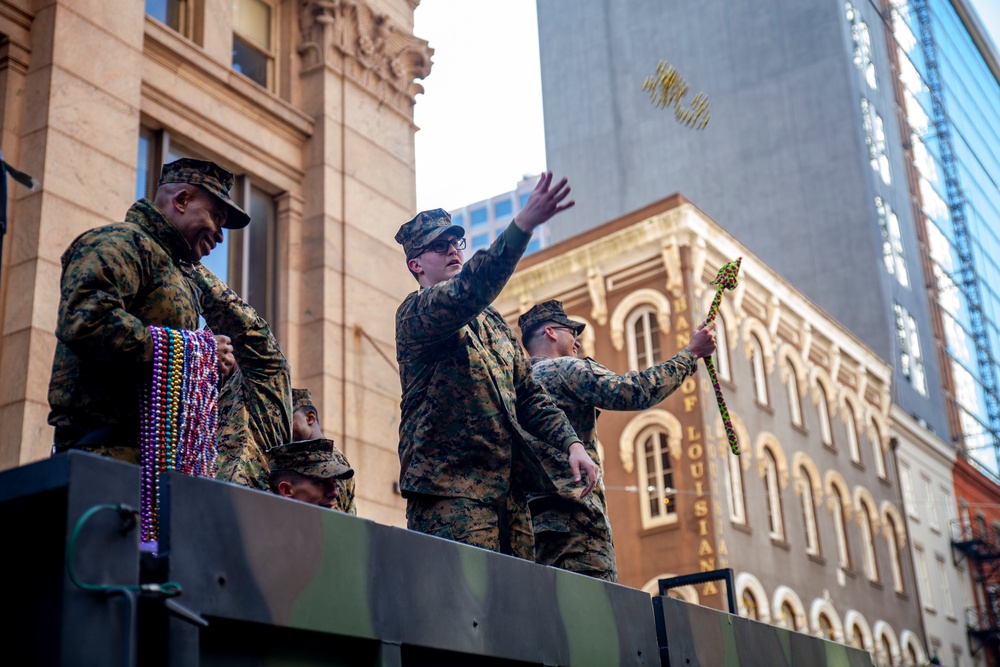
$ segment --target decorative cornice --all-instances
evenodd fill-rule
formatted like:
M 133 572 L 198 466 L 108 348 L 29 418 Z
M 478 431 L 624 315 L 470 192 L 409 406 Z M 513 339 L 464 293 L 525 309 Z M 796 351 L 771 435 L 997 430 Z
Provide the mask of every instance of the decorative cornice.
M 299 12 L 300 43 L 297 50 L 303 61 L 303 71 L 342 59 L 343 74 L 399 110 L 408 112 L 415 102 L 415 96 L 425 89 L 414 80 L 426 78 L 430 74 L 433 51 L 426 40 L 419 39 L 406 30 L 392 23 L 388 15 L 374 11 L 364 0 L 301 0 Z M 414 8 L 419 2 L 409 1 Z

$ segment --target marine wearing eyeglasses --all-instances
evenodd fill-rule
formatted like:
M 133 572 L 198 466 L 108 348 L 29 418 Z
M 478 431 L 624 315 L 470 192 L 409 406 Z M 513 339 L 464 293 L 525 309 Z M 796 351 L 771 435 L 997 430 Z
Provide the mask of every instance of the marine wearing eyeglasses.
M 659 404 L 696 371 L 698 358 L 711 355 L 715 349 L 713 325 L 695 332 L 686 348 L 669 360 L 645 370 L 618 375 L 590 358 L 577 358 L 581 346 L 578 338 L 586 325 L 568 318 L 560 301 L 550 300 L 534 306 L 517 320 L 525 347 L 530 355 L 533 375 L 569 419 L 592 459 L 599 460 L 596 447 L 598 410 L 644 410 Z M 559 481 L 556 492 L 532 497 L 530 503 L 534 534 L 536 562 L 611 581 L 618 581 L 612 532 L 602 483 L 585 498 L 578 497 L 573 488 Z M 546 471 L 559 471 L 565 464 L 565 454 L 548 442 L 536 442 L 535 448 Z
M 527 357 L 517 344 L 516 335 L 491 304 L 507 282 L 527 246 L 533 230 L 573 204 L 565 178 L 554 185 L 549 173 L 543 174 L 522 211 L 490 247 L 464 262 L 464 228 L 454 224 L 443 209 L 424 211 L 402 226 L 394 239 L 404 247 L 408 268 L 421 287 L 405 299 L 396 313 L 396 345 L 402 389 L 399 453 L 401 490 L 407 501 L 407 524 L 410 529 L 530 559 L 533 555 L 532 532 L 526 502 L 527 493 L 556 489 L 526 441 L 526 431 L 564 453 L 564 466 L 557 473 L 565 486 L 585 495 L 596 483 L 596 466 L 566 419 L 531 376 Z

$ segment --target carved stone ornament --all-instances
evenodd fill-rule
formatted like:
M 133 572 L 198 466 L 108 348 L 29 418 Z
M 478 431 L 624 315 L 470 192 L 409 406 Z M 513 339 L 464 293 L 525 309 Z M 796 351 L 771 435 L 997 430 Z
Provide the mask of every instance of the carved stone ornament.
M 406 30 L 393 24 L 387 14 L 375 12 L 364 0 L 300 0 L 299 11 L 300 42 L 298 49 L 305 70 L 324 64 L 341 65 L 343 73 L 401 111 L 409 111 L 415 101 L 415 95 L 425 90 L 414 80 L 426 78 L 430 74 L 433 51 L 426 40 L 419 39 Z

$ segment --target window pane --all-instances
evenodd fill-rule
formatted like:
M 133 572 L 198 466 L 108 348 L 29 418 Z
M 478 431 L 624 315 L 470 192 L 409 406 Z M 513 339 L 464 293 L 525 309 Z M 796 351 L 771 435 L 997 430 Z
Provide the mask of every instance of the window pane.
M 265 192 L 252 187 L 250 194 L 250 214 L 253 223 L 246 228 L 249 232 L 249 251 L 248 264 L 246 268 L 247 276 L 248 294 L 244 297 L 273 328 L 275 312 L 272 302 L 272 288 L 274 265 L 274 244 L 273 240 L 276 214 L 273 198 Z
M 233 42 L 233 69 L 247 76 L 252 80 L 262 86 L 267 87 L 267 71 L 269 58 L 254 48 L 245 40 L 238 36 L 234 35 Z
M 520 195 L 519 200 L 519 210 L 523 209 L 529 199 L 530 193 L 525 193 Z
M 151 190 L 156 181 L 155 176 L 151 173 L 154 159 L 153 155 L 154 149 L 153 143 L 154 137 L 152 132 L 144 128 L 140 129 L 137 164 L 136 195 L 136 200 L 146 197 L 151 197 L 153 193 Z
M 509 200 L 505 200 L 494 203 L 494 218 L 500 218 L 511 215 L 513 211 L 512 206 L 512 202 Z
M 175 30 L 180 30 L 180 10 L 181 0 L 146 0 L 145 7 L 146 13 L 155 19 Z
M 234 0 L 233 7 L 233 25 L 234 29 L 266 50 L 270 50 L 271 46 L 270 35 L 271 29 L 270 6 L 260 0 Z
M 487 210 L 486 208 L 478 208 L 470 211 L 470 220 L 472 225 L 476 225 L 486 223 L 488 219 Z
M 474 251 L 489 246 L 490 243 L 489 234 L 479 234 L 472 236 L 471 242 L 472 250 Z

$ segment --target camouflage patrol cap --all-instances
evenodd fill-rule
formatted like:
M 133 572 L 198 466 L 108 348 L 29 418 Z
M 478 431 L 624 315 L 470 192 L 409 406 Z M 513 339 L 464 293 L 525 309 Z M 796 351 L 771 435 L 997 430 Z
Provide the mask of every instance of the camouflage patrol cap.
M 414 258 L 423 252 L 427 245 L 445 233 L 454 233 L 457 239 L 465 236 L 465 230 L 463 226 L 453 224 L 450 214 L 441 208 L 420 212 L 412 219 L 401 226 L 394 239 L 403 246 L 407 260 Z
M 518 325 L 522 333 L 522 341 L 526 340 L 535 329 L 548 322 L 555 322 L 572 328 L 575 336 L 579 336 L 585 328 L 585 323 L 574 321 L 568 318 L 563 308 L 562 302 L 554 299 L 537 304 L 518 318 Z
M 268 453 L 271 472 L 293 471 L 305 475 L 318 478 L 348 479 L 354 476 L 354 470 L 336 459 L 334 452 L 334 444 L 332 440 L 324 438 L 317 438 L 312 440 L 298 441 L 272 448 Z
M 316 411 L 314 402 L 310 390 L 306 388 L 292 388 L 292 411 L 294 412 L 303 408 L 311 408 Z
M 229 212 L 223 227 L 230 229 L 240 229 L 247 226 L 251 217 L 230 198 L 229 193 L 234 183 L 234 175 L 212 162 L 188 158 L 182 158 L 163 165 L 159 185 L 170 183 L 189 183 L 203 187 L 219 199 L 229 207 Z

